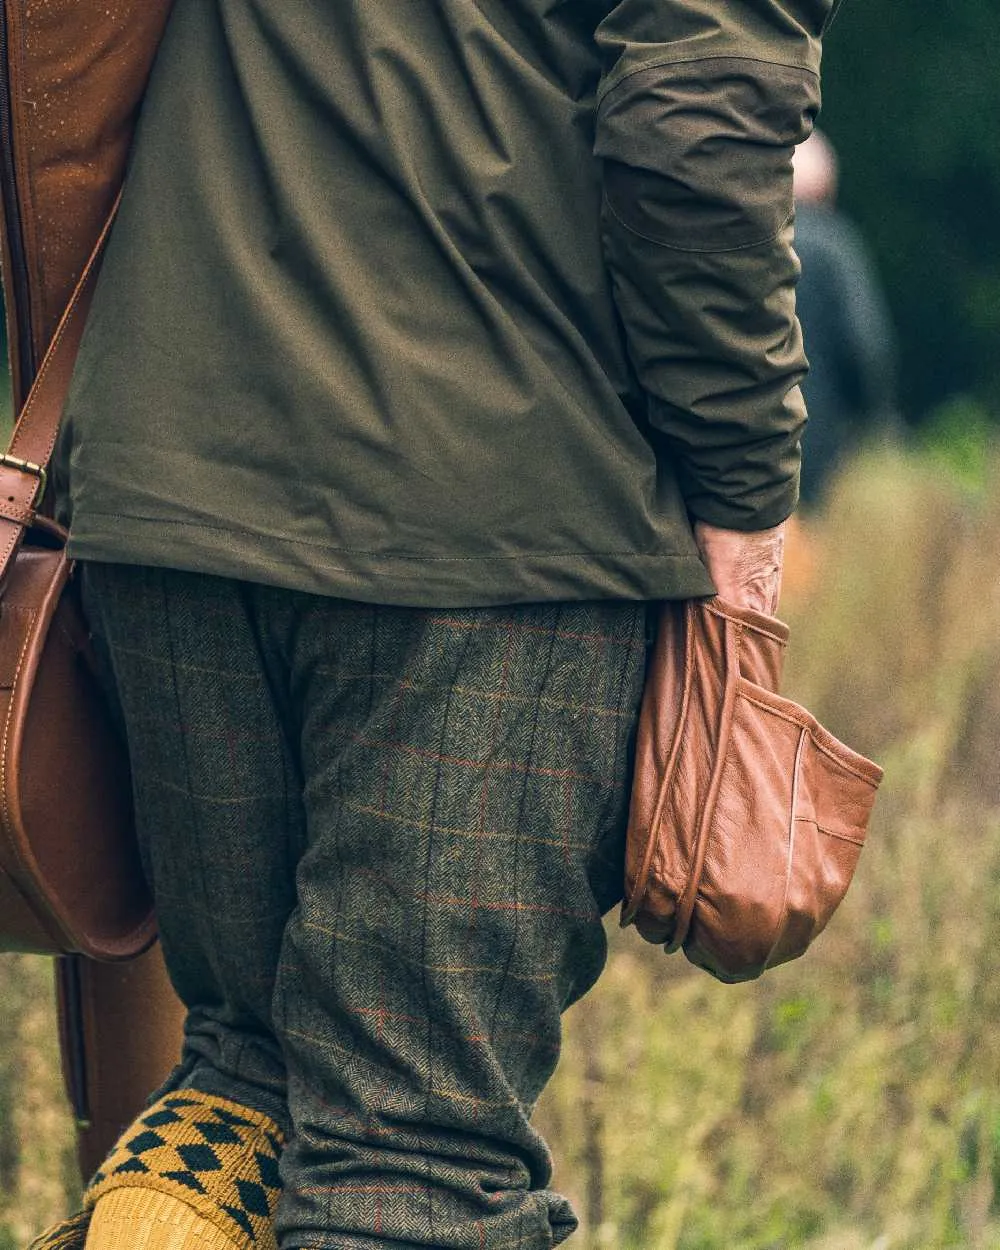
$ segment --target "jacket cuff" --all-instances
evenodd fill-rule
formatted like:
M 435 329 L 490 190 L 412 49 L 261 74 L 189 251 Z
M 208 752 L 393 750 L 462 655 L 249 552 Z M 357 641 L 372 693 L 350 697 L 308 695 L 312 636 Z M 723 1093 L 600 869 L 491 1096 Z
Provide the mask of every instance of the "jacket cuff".
M 725 498 L 693 490 L 684 496 L 691 517 L 725 529 L 750 532 L 771 528 L 788 519 L 795 510 L 798 502 L 798 474 L 793 481 L 760 495 L 752 493 L 743 498 Z

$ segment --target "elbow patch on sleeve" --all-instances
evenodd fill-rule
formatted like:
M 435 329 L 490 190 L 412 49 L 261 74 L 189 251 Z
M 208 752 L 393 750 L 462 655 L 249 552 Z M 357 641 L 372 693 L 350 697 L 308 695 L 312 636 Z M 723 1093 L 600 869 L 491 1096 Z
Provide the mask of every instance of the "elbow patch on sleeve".
M 600 104 L 595 152 L 604 160 L 605 196 L 610 209 L 626 227 L 657 243 L 685 251 L 712 252 L 755 246 L 777 235 L 793 212 L 791 157 L 793 146 L 808 135 L 819 106 L 819 79 L 808 70 L 737 57 L 723 57 L 653 66 L 625 77 L 604 98 Z

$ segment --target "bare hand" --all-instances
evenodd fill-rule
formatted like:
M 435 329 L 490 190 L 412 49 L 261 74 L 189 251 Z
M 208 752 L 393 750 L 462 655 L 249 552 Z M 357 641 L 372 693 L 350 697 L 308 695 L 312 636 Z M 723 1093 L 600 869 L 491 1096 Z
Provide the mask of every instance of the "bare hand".
M 772 616 L 776 614 L 780 595 L 784 548 L 785 523 L 766 530 L 745 532 L 720 528 L 698 520 L 694 527 L 695 539 L 719 596 L 737 605 L 753 609 Z

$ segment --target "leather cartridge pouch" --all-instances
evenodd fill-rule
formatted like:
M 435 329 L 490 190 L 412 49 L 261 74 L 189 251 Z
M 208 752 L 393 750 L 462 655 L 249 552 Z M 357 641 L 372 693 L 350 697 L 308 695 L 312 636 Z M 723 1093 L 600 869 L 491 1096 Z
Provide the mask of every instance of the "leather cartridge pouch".
M 634 923 L 644 939 L 673 951 L 683 949 L 688 959 L 724 982 L 757 978 L 765 969 L 800 956 L 824 927 L 843 898 L 857 866 L 882 769 L 833 737 L 808 711 L 777 693 L 789 628 L 776 619 L 716 598 L 663 604 L 638 729 L 635 774 L 627 838 L 623 925 Z

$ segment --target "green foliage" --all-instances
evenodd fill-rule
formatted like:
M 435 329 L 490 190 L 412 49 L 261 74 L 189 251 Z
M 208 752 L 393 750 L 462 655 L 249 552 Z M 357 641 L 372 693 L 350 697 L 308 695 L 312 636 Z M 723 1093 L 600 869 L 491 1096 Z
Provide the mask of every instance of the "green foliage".
M 972 498 L 984 498 L 990 484 L 990 472 L 993 462 L 997 430 L 984 405 L 968 394 L 957 394 L 934 409 L 919 431 L 919 445 L 936 466 Z
M 860 223 L 876 254 L 900 337 L 903 398 L 906 413 L 919 418 L 952 393 L 968 393 L 993 412 L 1000 412 L 1000 353 L 996 348 L 1000 322 L 1000 250 L 996 246 L 996 223 L 1000 216 L 1000 152 L 995 121 L 1000 111 L 1000 76 L 995 72 L 1000 45 L 994 0 L 912 0 L 892 21 L 885 6 L 855 2 L 845 6 L 827 37 L 824 58 L 824 107 L 821 123 L 840 150 L 842 161 L 842 206 Z

